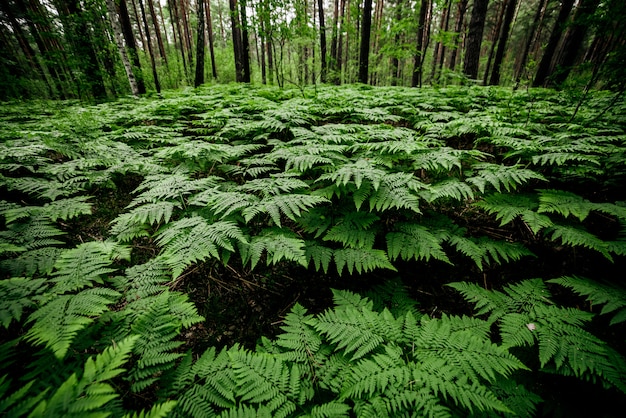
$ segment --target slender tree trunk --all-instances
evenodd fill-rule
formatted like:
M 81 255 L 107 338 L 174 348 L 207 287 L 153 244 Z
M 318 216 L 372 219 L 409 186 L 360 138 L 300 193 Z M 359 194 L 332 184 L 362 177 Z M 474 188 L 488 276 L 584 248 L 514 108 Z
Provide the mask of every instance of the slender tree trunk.
M 174 34 L 175 42 L 176 44 L 176 38 L 178 39 L 178 43 L 180 50 L 183 66 L 183 71 L 187 80 L 189 74 L 186 56 L 186 52 L 185 42 L 182 33 L 181 24 L 181 20 L 183 20 L 179 18 L 179 12 L 178 7 L 175 2 L 177 0 L 168 0 L 169 7 L 173 33 Z M 191 65 L 191 61 L 189 64 Z
M 180 16 L 182 21 L 183 27 L 183 31 L 185 42 L 187 46 L 188 59 L 190 66 L 193 61 L 193 43 L 189 21 L 188 16 L 188 0 L 180 0 Z
M 131 64 L 125 49 L 124 44 L 121 26 L 116 11 L 114 0 L 107 0 L 106 3 L 113 30 L 118 51 L 125 70 L 132 94 L 136 96 L 139 96 L 139 91 L 135 77 L 133 73 Z
M 474 4 L 470 21 L 466 43 L 466 48 L 463 72 L 471 79 L 477 79 L 478 75 L 480 59 L 480 53 L 487 9 L 489 0 L 474 0 Z
M 156 64 L 155 55 L 151 43 L 151 37 L 149 28 L 144 7 L 142 0 L 139 0 L 139 4 L 141 11 L 142 18 L 144 26 L 144 30 L 148 41 L 147 45 L 150 58 L 153 76 L 156 90 L 159 95 L 161 91 L 161 88 L 158 76 Z
M 397 86 L 399 82 L 399 70 L 400 62 L 397 51 L 392 56 L 391 73 L 391 86 Z M 395 11 L 395 21 L 399 24 L 402 18 L 402 12 L 403 0 L 397 0 Z M 397 30 L 394 39 L 394 44 L 395 48 L 399 48 L 400 42 L 400 32 L 401 31 Z
M 431 72 L 430 79 L 435 81 L 439 79 L 439 73 L 438 69 L 441 69 L 443 65 L 443 60 L 445 56 L 445 44 L 441 39 L 437 44 L 434 52 Z M 442 40 L 444 33 L 448 31 L 451 0 L 447 0 L 444 8 L 442 12 L 439 34 Z
M 547 46 L 545 47 L 543 55 L 538 67 L 533 84 L 534 87 L 543 86 L 547 84 L 547 80 L 551 72 L 551 64 L 560 39 L 566 25 L 566 22 L 574 3 L 574 0 L 562 0 L 560 11 L 551 33 Z
M 534 40 L 534 37 L 539 27 L 540 21 L 546 7 L 548 0 L 540 0 L 531 25 L 528 30 L 527 38 L 525 44 L 524 49 L 522 53 L 515 72 L 515 86 L 517 87 L 521 80 L 522 74 L 524 73 L 526 65 L 532 44 Z
M 204 69 L 205 47 L 205 21 L 204 0 L 197 0 L 197 11 L 198 25 L 197 29 L 196 52 L 196 63 L 194 83 L 195 89 L 204 83 Z
M 205 6 L 205 10 L 207 22 L 207 27 L 210 57 L 212 69 L 212 75 L 213 79 L 217 79 L 218 75 L 217 74 L 216 62 L 215 58 L 214 45 L 214 39 L 212 19 L 211 12 L 210 4 L 210 0 L 206 0 Z
M 250 83 L 251 79 L 250 64 L 250 54 L 249 41 L 247 20 L 246 9 L 246 0 L 240 0 L 241 16 L 241 49 L 243 69 L 243 82 Z
M 326 83 L 327 69 L 327 60 L 326 53 L 327 55 L 326 34 L 326 30 L 324 17 L 323 0 L 318 0 L 319 25 L 320 37 L 320 60 L 321 64 L 320 77 L 322 83 Z
M 557 86 L 563 83 L 567 78 L 572 69 L 581 50 L 590 23 L 588 18 L 593 15 L 599 4 L 599 0 L 580 0 L 575 12 L 572 23 L 566 32 L 560 54 L 556 62 L 553 66 L 554 69 L 553 84 Z
M 492 30 L 491 35 L 487 38 L 491 40 L 491 45 L 489 51 L 488 57 L 483 76 L 483 84 L 486 85 L 488 81 L 493 59 L 494 59 L 495 53 L 498 43 L 500 37 L 499 37 L 504 19 L 504 15 L 506 11 L 506 7 L 509 0 L 504 0 L 497 5 L 497 18 L 496 23 Z
M 119 6 L 118 10 L 122 31 L 126 45 L 133 67 L 133 71 L 137 84 L 138 94 L 146 94 L 146 89 L 137 48 L 128 10 L 126 0 L 120 0 L 118 4 Z
M 417 39 L 416 52 L 414 56 L 414 63 L 412 77 L 412 87 L 422 87 L 423 56 L 423 49 L 425 34 L 425 29 L 426 17 L 429 6 L 430 0 L 421 0 Z
M 372 0 L 365 0 L 363 12 L 363 19 L 362 24 L 359 65 L 359 82 L 367 84 L 368 80 L 369 59 L 371 28 L 372 8 Z
M 233 43 L 233 47 L 235 64 L 236 82 L 244 82 L 243 64 L 242 45 L 238 8 L 237 0 L 229 0 L 229 4 L 231 20 Z
M 133 13 L 135 21 L 139 34 L 140 39 L 142 46 L 144 52 L 147 52 L 147 41 L 142 28 L 142 21 L 138 12 L 137 7 L 135 0 L 130 0 L 131 3 L 133 8 Z
M 331 76 L 333 83 L 337 84 L 337 78 L 336 71 L 338 58 L 337 55 L 338 48 L 339 16 L 339 0 L 334 0 L 334 7 L 332 29 L 331 45 L 330 58 L 330 69 L 332 73 Z
M 517 0 L 509 0 L 506 9 L 501 33 L 495 58 L 494 64 L 489 83 L 491 85 L 498 85 L 500 81 L 500 70 L 509 36 L 510 30 L 517 6 Z
M 451 52 L 449 64 L 448 68 L 452 71 L 454 71 L 456 67 L 456 60 L 460 42 L 462 29 L 463 29 L 464 20 L 467 9 L 468 0 L 460 0 L 457 4 L 457 14 L 455 26 L 455 36 L 454 45 Z
M 148 7 L 154 28 L 156 37 L 157 43 L 161 57 L 167 65 L 167 57 L 159 25 L 153 2 L 153 0 L 147 0 L 148 4 Z

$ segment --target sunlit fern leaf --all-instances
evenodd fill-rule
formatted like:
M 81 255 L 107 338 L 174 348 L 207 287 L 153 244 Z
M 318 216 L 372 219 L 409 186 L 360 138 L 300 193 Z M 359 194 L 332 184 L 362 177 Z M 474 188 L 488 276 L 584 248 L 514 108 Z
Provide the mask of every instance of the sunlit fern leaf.
M 160 174 L 147 176 L 140 186 L 134 192 L 143 192 L 132 201 L 129 207 L 137 206 L 143 203 L 154 202 L 171 199 L 180 200 L 193 192 L 205 190 L 211 187 L 217 186 L 222 179 L 217 177 L 208 177 L 197 179 L 191 179 L 188 175 L 179 173 Z
M 55 264 L 56 271 L 53 274 L 53 281 L 55 284 L 53 291 L 57 293 L 63 293 L 93 286 L 94 283 L 102 284 L 107 275 L 116 271 L 116 269 L 111 267 L 112 260 L 116 257 L 117 250 L 115 245 L 109 245 L 105 242 L 91 241 L 80 245 L 73 249 L 66 250 L 60 255 Z
M 130 218 L 129 222 L 145 224 L 146 223 L 150 225 L 169 222 L 175 208 L 180 208 L 180 204 L 164 201 L 149 203 L 144 204 L 133 209 L 125 214 Z
M 559 240 L 566 245 L 584 247 L 598 252 L 610 261 L 614 261 L 609 251 L 609 246 L 607 242 L 602 240 L 595 235 L 583 229 L 577 227 L 557 224 L 555 224 L 545 230 L 546 235 L 550 234 L 550 239 L 554 241 Z
M 71 179 L 65 181 L 61 181 L 42 178 L 28 177 L 14 178 L 10 178 L 2 176 L 0 182 L 10 190 L 16 190 L 53 201 L 61 196 L 65 197 L 83 191 L 87 180 L 85 176 L 77 176 Z
M 541 166 L 547 166 L 551 165 L 558 166 L 562 166 L 568 164 L 573 164 L 588 163 L 594 165 L 601 165 L 598 157 L 575 152 L 565 152 L 559 151 L 557 152 L 545 152 L 540 155 L 536 155 L 532 157 L 532 163 Z
M 305 417 L 316 418 L 349 418 L 350 406 L 345 403 L 337 401 L 331 401 L 324 403 L 318 404 L 312 407 L 309 414 L 305 415 Z
M 365 273 L 379 268 L 388 269 L 394 271 L 398 271 L 390 262 L 385 251 L 371 248 L 344 248 L 334 250 L 333 257 L 337 270 L 338 274 L 342 275 L 344 267 L 347 267 L 348 273 L 352 275 L 355 269 L 360 274 Z
M 263 405 L 256 407 L 244 404 L 237 407 L 225 410 L 216 416 L 219 418 L 274 418 L 274 415 L 270 408 Z
M 269 214 L 275 225 L 281 227 L 281 215 L 285 216 L 291 220 L 296 221 L 303 211 L 307 211 L 308 209 L 320 204 L 328 202 L 328 199 L 319 196 L 304 194 L 295 194 L 284 194 L 272 196 L 263 199 L 255 206 L 250 206 L 243 209 L 242 214 L 248 223 L 256 216 L 263 213 Z
M 238 189 L 243 191 L 259 193 L 263 197 L 273 196 L 285 193 L 291 193 L 297 190 L 305 190 L 309 189 L 309 185 L 302 180 L 288 176 L 272 176 L 272 177 L 250 180 L 243 184 Z
M 384 211 L 390 209 L 409 209 L 416 213 L 421 213 L 419 201 L 420 200 L 416 193 L 417 191 L 425 188 L 426 186 L 407 173 L 393 173 L 386 176 L 381 182 L 378 188 L 369 195 L 370 210 Z
M 367 247 L 371 247 L 374 241 L 376 230 L 375 226 L 380 217 L 370 212 L 357 212 L 351 211 L 338 218 L 333 225 L 324 236 L 324 241 L 331 241 L 340 242 L 347 246 L 356 248 Z
M 462 160 L 465 156 L 465 152 L 461 150 L 456 150 L 447 147 L 424 150 L 413 154 L 413 168 L 416 170 L 425 170 L 431 172 L 448 172 L 455 168 L 456 168 L 460 171 L 462 168 Z
M 177 404 L 177 401 L 173 400 L 170 400 L 155 404 L 149 409 L 140 411 L 140 412 L 129 413 L 125 414 L 122 418 L 164 418 L 170 416 L 172 411 Z
M 290 365 L 269 354 L 249 352 L 238 347 L 234 347 L 228 351 L 237 385 L 236 395 L 244 401 L 254 403 L 261 403 L 268 407 L 274 417 L 287 417 L 295 411 L 302 396 L 301 391 L 307 384 L 301 380 L 301 374 L 298 364 Z
M 293 261 L 303 266 L 307 266 L 307 259 L 305 251 L 305 244 L 303 240 L 290 230 L 274 227 L 263 230 L 261 234 L 251 237 L 249 244 L 241 242 L 239 247 L 244 264 L 250 263 L 252 269 L 256 266 L 265 252 L 266 255 L 266 265 L 275 264 L 283 260 Z
M 558 213 L 567 218 L 570 214 L 582 221 L 589 215 L 589 213 L 594 207 L 593 203 L 573 193 L 561 190 L 539 190 L 539 208 L 538 212 L 543 213 Z
M 25 251 L 19 251 L 20 254 L 12 258 L 0 261 L 0 266 L 8 271 L 14 276 L 20 276 L 22 275 L 30 277 L 37 274 L 49 274 L 52 272 L 57 259 L 64 250 L 57 247 L 43 247 Z M 10 250 L 12 252 L 18 252 L 16 249 Z
M 173 277 L 178 277 L 188 266 L 197 261 L 201 261 L 212 257 L 220 260 L 220 252 L 223 249 L 230 252 L 235 252 L 234 242 L 246 243 L 247 239 L 239 227 L 232 221 L 221 221 L 210 223 L 204 218 L 197 215 L 171 222 L 157 234 L 157 243 L 164 249 L 159 257 L 171 268 Z
M 135 215 L 127 212 L 120 215 L 112 221 L 112 225 L 110 231 L 111 235 L 121 242 L 127 242 L 140 237 L 146 237 L 150 235 L 148 226 L 137 219 Z
M 65 234 L 53 223 L 47 218 L 41 216 L 37 216 L 28 219 L 25 223 L 13 223 L 6 226 L 0 233 L 0 242 L 23 248 L 22 251 L 50 246 L 54 246 L 64 243 L 54 238 Z
M 128 360 L 133 346 L 137 340 L 137 336 L 131 336 L 115 343 L 95 357 L 88 358 L 84 365 L 84 369 L 80 378 L 74 373 L 57 388 L 48 399 L 41 401 L 29 416 L 39 417 L 72 416 L 99 417 L 106 416 L 101 413 L 111 401 L 120 395 L 116 392 L 113 385 L 104 382 L 114 378 L 125 371 L 121 368 Z
M 395 260 L 399 257 L 404 260 L 411 260 L 411 259 L 428 261 L 432 258 L 451 264 L 441 245 L 443 238 L 432 233 L 429 228 L 415 223 L 398 223 L 392 232 L 387 233 L 386 238 L 387 246 L 387 250 L 390 260 Z
M 28 321 L 34 323 L 26 335 L 26 339 L 37 344 L 43 344 L 52 351 L 58 359 L 63 359 L 78 332 L 93 322 L 99 315 L 108 310 L 110 305 L 116 302 L 122 296 L 117 292 L 104 288 L 90 288 L 74 294 L 57 295 L 29 316 Z
M 426 200 L 427 202 L 431 203 L 439 199 L 451 199 L 459 201 L 470 200 L 474 200 L 474 193 L 469 185 L 455 178 L 451 178 L 431 185 L 425 190 L 419 192 L 419 196 Z
M 332 172 L 320 176 L 316 181 L 329 180 L 335 183 L 336 186 L 345 186 L 352 181 L 356 185 L 357 189 L 361 187 L 362 182 L 366 179 L 370 180 L 374 190 L 377 190 L 380 183 L 387 174 L 384 170 L 377 168 L 368 161 L 364 159 L 360 159 L 355 162 L 342 165 Z
M 535 195 L 495 193 L 485 197 L 480 201 L 475 203 L 475 205 L 487 211 L 488 213 L 496 215 L 496 219 L 500 220 L 500 226 L 508 224 L 518 217 L 520 217 L 536 235 L 542 229 L 553 225 L 551 219 L 545 215 L 535 212 L 539 205 L 538 200 Z
M 478 170 L 477 175 L 466 179 L 466 182 L 472 183 L 479 189 L 481 193 L 485 193 L 485 187 L 488 183 L 500 193 L 502 186 L 507 191 L 516 190 L 518 186 L 522 185 L 532 180 L 538 180 L 547 181 L 542 175 L 529 169 L 520 168 L 518 165 L 508 166 L 489 163 L 479 163 L 472 166 L 472 170 Z
M 277 337 L 276 342 L 277 345 L 295 352 L 299 354 L 300 362 L 312 361 L 314 356 L 322 345 L 322 341 L 319 335 L 308 322 L 314 317 L 311 315 L 307 315 L 307 310 L 299 304 L 297 302 L 285 317 L 281 329 L 283 332 Z
M 128 289 L 124 289 L 127 293 L 127 299 L 140 299 L 156 295 L 163 292 L 166 288 L 166 284 L 172 279 L 168 272 L 168 268 L 166 264 L 157 258 L 153 258 L 144 264 L 138 264 L 131 267 L 126 270 L 127 282 Z
M 582 296 L 586 296 L 586 300 L 594 305 L 604 305 L 599 313 L 602 315 L 613 313 L 610 323 L 612 325 L 626 321 L 626 289 L 622 286 L 611 283 L 602 283 L 585 278 L 576 276 L 563 276 L 555 279 L 547 280 L 551 283 L 555 283 L 568 288 L 577 294 Z
M 189 199 L 189 204 L 200 206 L 205 206 L 213 213 L 223 219 L 232 214 L 257 205 L 260 201 L 260 198 L 253 194 L 249 193 L 245 193 L 238 191 L 223 191 L 216 187 L 206 190 L 195 195 Z
M 317 241 L 312 241 L 308 240 L 310 241 L 305 241 L 305 245 L 304 250 L 307 261 L 307 265 L 310 265 L 312 263 L 316 271 L 323 270 L 325 274 L 327 274 L 330 263 L 333 257 L 333 250 L 327 247 L 319 245 Z
M 5 279 L 0 281 L 0 300 L 2 301 L 0 305 L 0 324 L 8 329 L 10 325 L 13 321 L 20 322 L 23 313 L 36 306 L 37 295 L 43 293 L 46 289 L 46 279 L 33 279 L 17 277 L 15 278 Z

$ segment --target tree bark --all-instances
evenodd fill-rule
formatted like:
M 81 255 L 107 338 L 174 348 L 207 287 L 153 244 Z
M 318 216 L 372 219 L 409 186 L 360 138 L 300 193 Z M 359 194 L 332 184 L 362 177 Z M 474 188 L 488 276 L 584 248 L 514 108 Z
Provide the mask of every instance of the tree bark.
M 194 83 L 194 87 L 196 88 L 204 83 L 204 68 L 205 46 L 205 30 L 204 25 L 205 21 L 204 0 L 197 0 L 197 14 L 198 22 L 196 48 L 196 63 Z
M 210 5 L 210 0 L 206 0 L 205 7 L 206 11 L 207 27 L 210 57 L 212 69 L 212 75 L 213 79 L 217 79 L 218 75 L 217 74 L 216 62 L 215 58 L 214 45 L 214 39 L 212 19 Z
M 145 31 L 147 39 L 147 45 L 150 58 L 155 88 L 159 95 L 161 91 L 161 88 L 159 80 L 157 71 L 155 55 L 151 43 L 151 37 L 149 27 L 147 20 L 144 6 L 142 0 L 139 0 L 139 4 Z
M 491 85 L 498 85 L 500 81 L 500 70 L 509 36 L 511 26 L 517 6 L 517 0 L 509 0 L 506 9 L 500 37 L 498 42 L 498 46 L 489 83 Z
M 124 67 L 130 87 L 132 94 L 136 96 L 139 96 L 139 91 L 129 58 L 126 52 L 124 44 L 122 30 L 118 15 L 116 11 L 114 0 L 107 0 L 106 3 L 109 16 L 112 26 L 119 55 Z
M 562 0 L 560 10 L 550 36 L 547 46 L 545 47 L 543 55 L 538 67 L 533 84 L 534 87 L 544 86 L 547 84 L 547 80 L 551 72 L 551 64 L 560 39 L 566 24 L 567 19 L 572 9 L 575 0 Z
M 241 34 L 238 15 L 239 17 L 237 0 L 229 0 L 229 4 L 232 30 L 234 59 L 235 63 L 235 78 L 237 82 L 243 82 L 244 78 L 243 67 L 242 45 Z
M 480 58 L 480 53 L 487 9 L 489 0 L 475 0 L 469 25 L 467 38 L 463 72 L 471 79 L 477 79 L 478 75 Z
M 359 62 L 359 82 L 366 84 L 368 83 L 369 57 L 371 29 L 372 7 L 372 0 L 365 0 L 363 12 L 363 18 L 361 28 L 361 38 Z
M 426 17 L 429 6 L 430 0 L 422 0 L 420 6 L 420 12 L 418 24 L 418 29 L 416 51 L 414 58 L 414 63 L 412 77 L 412 87 L 422 87 L 423 55 L 423 50 L 425 34 L 425 27 Z
M 532 45 L 542 17 L 547 4 L 548 0 L 540 0 L 531 25 L 528 30 L 527 38 L 525 44 L 525 45 L 515 72 L 515 85 L 518 86 L 521 80 L 522 74 L 524 73 L 526 64 L 528 60 L 528 56 Z
M 247 20 L 246 9 L 246 0 L 240 0 L 241 16 L 240 15 L 241 21 L 241 44 L 242 48 L 241 49 L 243 69 L 243 82 L 250 83 L 251 79 L 250 64 L 250 54 L 249 41 Z
M 135 76 L 139 95 L 146 93 L 146 89 L 140 61 L 137 49 L 134 35 L 127 6 L 126 0 L 120 0 L 118 12 L 123 35 L 133 66 L 133 73 Z
M 162 58 L 167 65 L 167 57 L 162 37 L 160 28 L 154 6 L 153 0 L 148 0 L 148 6 L 151 17 L 154 27 L 157 42 L 161 58 Z
M 457 4 L 457 13 L 455 27 L 455 37 L 454 46 L 451 52 L 450 59 L 448 67 L 450 70 L 454 71 L 456 67 L 456 60 L 461 37 L 465 15 L 467 8 L 468 0 L 460 0 Z
M 321 83 L 325 83 L 327 74 L 327 59 L 326 30 L 324 17 L 323 0 L 318 0 L 319 27 L 320 35 L 320 60 L 321 64 L 320 77 Z

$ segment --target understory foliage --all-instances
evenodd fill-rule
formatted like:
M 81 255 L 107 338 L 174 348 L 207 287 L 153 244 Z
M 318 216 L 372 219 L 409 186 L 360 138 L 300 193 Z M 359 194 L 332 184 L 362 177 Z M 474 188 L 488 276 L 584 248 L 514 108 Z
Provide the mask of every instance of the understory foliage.
M 0 214 L 4 225 L 0 233 L 0 413 L 10 416 L 244 417 L 337 416 L 531 416 L 554 398 L 542 379 L 558 375 L 622 397 L 626 391 L 626 361 L 621 347 L 594 332 L 592 317 L 612 330 L 626 323 L 626 287 L 616 277 L 584 278 L 588 270 L 547 278 L 531 267 L 565 250 L 622 264 L 626 255 L 626 134 L 624 102 L 603 111 L 612 98 L 595 92 L 593 105 L 572 115 L 575 105 L 558 93 L 539 89 L 513 93 L 499 88 L 403 89 L 347 86 L 298 91 L 230 85 L 165 94 L 164 99 L 129 99 L 87 108 L 71 103 L 6 104 L 0 115 Z M 184 338 L 204 322 L 197 305 L 177 284 L 222 265 L 240 276 L 256 270 L 268 275 L 287 270 L 311 279 L 333 277 L 338 289 L 368 274 L 385 275 L 385 284 L 364 296 L 345 290 L 333 290 L 334 307 L 313 314 L 297 302 L 285 316 L 276 338 L 263 337 L 255 348 L 238 344 L 194 352 Z M 403 287 L 420 280 L 415 271 L 426 265 L 459 266 L 459 275 L 448 285 L 476 309 L 472 315 L 425 312 Z M 508 265 L 520 272 L 508 282 L 486 284 L 486 274 Z M 590 302 L 569 306 L 552 297 L 569 292 Z

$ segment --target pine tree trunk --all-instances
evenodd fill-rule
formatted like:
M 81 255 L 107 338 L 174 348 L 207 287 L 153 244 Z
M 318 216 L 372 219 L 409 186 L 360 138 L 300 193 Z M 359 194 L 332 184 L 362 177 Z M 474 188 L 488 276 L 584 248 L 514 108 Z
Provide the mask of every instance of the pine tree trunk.
M 547 84 L 547 80 L 551 72 L 551 64 L 560 39 L 566 25 L 566 22 L 574 3 L 574 0 L 562 0 L 560 11 L 551 33 L 547 46 L 545 47 L 543 55 L 538 67 L 533 84 L 534 87 L 543 86 Z
M 548 0 L 540 0 L 531 25 L 528 30 L 527 38 L 525 44 L 524 49 L 521 55 L 517 66 L 515 72 L 515 85 L 518 86 L 521 80 L 522 74 L 524 73 L 526 65 L 532 44 L 535 39 L 535 34 L 536 34 Z
M 146 93 L 146 89 L 140 61 L 137 49 L 134 35 L 127 6 L 126 0 L 119 0 L 118 16 L 119 15 L 122 32 L 133 67 L 133 73 L 135 77 L 137 85 L 137 90 L 140 95 Z
M 426 17 L 429 6 L 430 0 L 422 0 L 420 6 L 420 13 L 418 23 L 418 29 L 416 51 L 414 58 L 414 63 L 412 77 L 412 87 L 422 87 L 423 55 L 423 50 L 425 34 L 425 29 Z
M 204 69 L 205 47 L 205 21 L 204 0 L 197 0 L 197 17 L 198 21 L 196 47 L 196 63 L 194 83 L 195 89 L 204 83 Z
M 157 43 L 161 57 L 167 65 L 167 58 L 159 25 L 153 2 L 153 0 L 148 0 L 148 6 L 155 32 Z
M 498 42 L 498 46 L 489 83 L 491 85 L 498 85 L 500 81 L 500 70 L 509 36 L 510 30 L 517 6 L 517 0 L 510 0 L 507 4 L 500 37 Z
M 151 43 L 151 37 L 149 27 L 147 20 L 144 6 L 142 0 L 139 0 L 139 5 L 141 13 L 144 26 L 144 30 L 146 34 L 147 40 L 147 45 L 150 58 L 155 88 L 159 95 L 161 91 L 161 88 L 158 76 L 156 64 L 155 55 Z
M 480 53 L 487 9 L 489 0 L 475 0 L 470 21 L 466 43 L 466 48 L 463 72 L 471 79 L 477 79 L 478 75 L 480 59 Z
M 369 57 L 371 29 L 372 7 L 372 0 L 365 0 L 363 12 L 363 18 L 361 28 L 362 29 L 361 34 L 360 54 L 359 63 L 359 82 L 366 84 L 368 83 Z
M 326 30 L 324 17 L 323 0 L 318 0 L 319 25 L 320 39 L 320 58 L 321 66 L 320 75 L 321 83 L 326 83 L 327 69 L 327 59 Z
M 229 0 L 229 4 L 231 20 L 233 43 L 233 47 L 235 66 L 235 78 L 237 82 L 243 82 L 244 78 L 243 67 L 242 42 L 239 21 L 238 7 L 237 0 Z
M 249 41 L 247 20 L 246 11 L 246 0 L 240 0 L 241 16 L 241 49 L 243 69 L 243 82 L 250 83 L 251 79 L 250 64 L 250 59 L 249 61 L 250 54 Z
M 212 75 L 213 79 L 217 79 L 218 76 L 217 73 L 214 46 L 214 39 L 212 19 L 211 12 L 210 4 L 210 0 L 206 0 L 205 9 L 206 9 L 205 13 L 206 13 L 209 48 L 210 57 L 212 69 Z
M 451 52 L 450 59 L 448 67 L 451 71 L 454 71 L 456 67 L 456 60 L 458 52 L 465 15 L 467 8 L 468 0 L 460 0 L 457 4 L 457 13 L 455 27 L 455 34 L 454 46 Z

